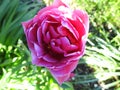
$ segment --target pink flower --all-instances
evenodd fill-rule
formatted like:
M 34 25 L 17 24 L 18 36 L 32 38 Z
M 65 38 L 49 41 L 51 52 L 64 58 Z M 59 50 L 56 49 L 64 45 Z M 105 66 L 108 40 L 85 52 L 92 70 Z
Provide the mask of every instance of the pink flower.
M 89 21 L 88 16 L 86 12 L 81 10 L 76 10 L 72 11 L 69 7 L 60 0 L 55 0 L 53 4 L 53 5 L 46 7 L 39 11 L 36 16 L 32 19 L 28 21 L 22 23 L 27 40 L 28 46 L 31 52 L 32 58 L 32 63 L 38 66 L 42 66 L 48 68 L 51 73 L 60 85 L 61 84 L 65 81 L 66 81 L 70 78 L 72 74 L 71 73 L 76 67 L 81 56 L 82 57 L 83 56 L 85 48 L 85 43 L 86 43 L 89 26 Z

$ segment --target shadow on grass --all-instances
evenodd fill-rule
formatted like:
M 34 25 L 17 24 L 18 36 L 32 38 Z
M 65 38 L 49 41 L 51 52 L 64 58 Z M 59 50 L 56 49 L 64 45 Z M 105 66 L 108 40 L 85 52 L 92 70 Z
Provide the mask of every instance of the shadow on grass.
M 102 89 L 99 83 L 98 84 L 98 80 L 94 75 L 95 69 L 88 65 L 84 60 L 85 59 L 81 59 L 77 67 L 74 72 L 76 75 L 74 79 L 73 80 L 73 85 L 75 90 L 102 90 Z
M 109 46 L 109 48 L 111 47 L 112 49 L 112 50 L 108 49 L 107 50 L 109 51 L 105 51 L 105 49 L 98 47 L 100 48 L 94 47 L 85 47 L 87 48 L 86 53 L 81 59 L 79 62 L 79 63 L 75 71 L 74 72 L 76 75 L 74 79 L 73 78 L 73 83 L 75 90 L 119 90 L 120 88 L 120 76 L 119 78 L 120 74 L 119 64 L 117 60 L 118 59 L 112 58 L 114 57 L 109 56 L 109 59 L 107 55 L 108 52 L 113 54 L 114 52 L 112 51 L 117 51 L 114 47 L 114 50 L 113 47 L 114 46 Z M 108 48 L 108 45 L 107 47 L 103 42 L 99 41 L 101 44 L 98 45 L 104 45 L 104 47 Z M 113 55 L 117 56 L 117 54 L 115 54 Z

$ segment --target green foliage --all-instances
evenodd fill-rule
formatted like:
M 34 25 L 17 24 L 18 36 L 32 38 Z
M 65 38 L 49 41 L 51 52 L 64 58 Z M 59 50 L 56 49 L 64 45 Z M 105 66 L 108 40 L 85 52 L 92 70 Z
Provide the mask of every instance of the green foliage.
M 119 53 L 120 51 L 118 50 L 114 47 L 108 43 L 106 42 L 102 39 L 96 37 L 96 41 L 97 41 L 99 46 L 97 47 L 96 48 L 94 44 L 91 48 L 90 46 L 85 49 L 87 49 L 86 52 L 85 56 L 83 58 L 79 63 L 81 66 L 81 64 L 85 64 L 85 63 L 89 65 L 89 66 L 94 70 L 89 73 L 84 75 L 80 75 L 76 76 L 81 78 L 79 78 L 80 80 L 76 83 L 82 83 L 80 84 L 87 83 L 93 83 L 98 82 L 101 87 L 101 88 L 106 89 L 110 89 L 111 87 L 115 87 L 114 88 L 120 85 L 120 69 L 119 71 L 120 67 L 120 55 Z M 78 80 L 77 78 L 76 80 Z M 82 79 L 84 80 L 81 80 Z
M 119 90 L 120 84 L 120 42 L 120 24 L 119 26 L 120 21 L 118 21 L 120 17 L 120 6 L 119 8 L 120 1 L 116 0 L 85 0 L 87 1 L 81 0 L 77 0 L 77 3 L 78 7 L 83 9 L 87 11 L 89 15 L 90 19 L 90 28 L 89 37 L 87 45 L 86 50 L 84 57 L 80 60 L 78 67 L 75 71 L 76 75 L 77 74 L 74 80 L 73 79 L 73 83 L 76 88 L 76 90 L 115 90 Z
M 112 1 L 114 0 L 85 0 L 87 1 L 81 0 L 77 0 L 77 5 L 81 8 L 86 10 L 89 14 L 90 18 L 90 22 L 91 26 L 90 27 L 90 32 L 91 30 L 93 35 L 94 34 L 96 36 L 98 36 L 106 40 L 106 41 L 113 39 L 116 35 L 117 31 L 118 32 L 120 33 L 120 28 L 119 30 L 120 26 L 119 23 L 120 23 L 119 19 L 120 15 L 120 9 L 119 4 L 120 6 L 120 1 L 116 0 Z
M 0 45 L 1 47 L 0 53 L 3 53 L 7 55 L 2 59 L 1 57 L 1 62 L 0 66 L 1 68 L 0 72 L 2 72 L 0 76 L 1 76 L 0 79 L 1 77 L 0 84 L 1 82 L 0 86 L 0 90 L 24 90 L 22 89 L 29 90 L 53 90 L 51 89 L 55 90 L 57 89 L 53 89 L 58 87 L 58 89 L 57 90 L 62 90 L 59 86 L 59 89 L 58 86 L 55 82 L 48 70 L 44 68 L 34 66 L 33 64 L 32 66 L 30 53 L 29 51 L 26 47 L 20 39 L 15 47 L 11 46 L 8 47 L 8 48 L 3 45 Z
M 19 38 L 23 37 L 24 33 L 23 35 L 23 30 L 21 26 L 21 22 L 25 21 L 33 17 L 38 10 L 39 10 L 41 5 L 35 3 L 31 4 L 28 4 L 31 2 L 24 2 L 24 3 L 19 0 L 12 0 L 12 3 L 11 0 L 1 0 L 0 5 L 0 34 L 1 38 L 0 39 L 0 43 L 4 44 L 5 45 L 14 45 L 17 41 Z

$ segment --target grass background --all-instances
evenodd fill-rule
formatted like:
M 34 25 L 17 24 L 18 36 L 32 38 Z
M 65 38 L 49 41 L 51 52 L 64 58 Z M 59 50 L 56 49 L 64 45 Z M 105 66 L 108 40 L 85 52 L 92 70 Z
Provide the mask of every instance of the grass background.
M 33 17 L 37 12 L 39 10 L 47 5 L 51 4 L 53 2 L 48 0 L 44 0 L 44 2 L 40 0 L 11 0 L 0 0 L 0 90 L 120 90 L 120 9 L 119 4 L 120 6 L 120 1 L 118 0 L 73 0 L 70 2 L 70 6 L 74 9 L 82 9 L 87 11 L 89 15 L 90 19 L 90 30 L 87 43 L 85 55 L 81 58 L 79 63 L 78 66 L 74 72 L 76 74 L 74 78 L 69 82 L 64 83 L 62 86 L 58 86 L 58 85 L 51 75 L 47 70 L 47 69 L 41 67 L 37 67 L 31 64 L 31 59 L 30 52 L 27 47 L 26 41 L 21 24 L 22 21 L 25 21 Z

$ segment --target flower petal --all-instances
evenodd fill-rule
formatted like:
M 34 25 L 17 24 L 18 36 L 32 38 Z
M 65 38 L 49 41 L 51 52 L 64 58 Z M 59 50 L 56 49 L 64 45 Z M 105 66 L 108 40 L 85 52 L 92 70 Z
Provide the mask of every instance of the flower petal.
M 38 58 L 42 58 L 45 53 L 46 53 L 43 48 L 43 47 L 35 43 L 34 42 L 34 47 L 36 54 Z
M 81 22 L 85 25 L 86 31 L 87 32 L 88 32 L 89 26 L 89 18 L 88 14 L 84 11 L 80 10 L 76 10 L 72 13 L 75 13 L 73 14 L 77 16 L 83 21 Z
M 70 77 L 71 72 L 75 69 L 78 63 L 78 60 L 74 60 L 76 61 L 72 61 L 68 63 L 63 67 L 58 69 L 59 68 L 56 68 L 52 69 L 48 68 L 52 74 L 55 79 L 56 79 L 59 84 L 61 84 L 65 81 L 69 79 Z
M 50 45 L 51 43 L 51 49 L 55 52 L 59 54 L 63 54 L 64 52 L 60 47 L 60 46 L 55 45 L 55 42 L 53 41 L 51 41 Z
M 32 43 L 37 42 L 37 30 L 38 28 L 36 22 L 33 26 L 28 29 L 28 36 L 27 36 L 30 42 Z
M 56 29 L 52 27 L 54 26 L 49 26 L 49 31 L 52 37 L 54 38 L 58 38 L 60 35 L 54 30 Z
M 62 45 L 63 50 L 64 49 L 71 44 L 70 43 L 70 42 L 67 37 L 62 37 L 60 38 Z
M 58 6 L 62 6 L 69 7 L 64 3 L 61 1 L 63 0 L 54 0 L 53 5 L 53 6 L 60 7 Z
M 47 67 L 52 68 L 54 64 L 44 60 L 43 58 L 38 58 L 36 54 L 34 53 L 36 52 L 33 52 L 31 53 L 32 57 L 32 64 L 35 64 L 37 66 L 42 66 L 47 68 L 49 68 Z
M 42 9 L 38 12 L 38 15 L 40 15 L 44 14 L 45 11 L 49 11 L 55 8 L 59 8 L 57 7 L 62 6 L 69 7 L 60 0 L 54 0 L 54 3 L 50 6 L 46 7 Z
M 50 63 L 51 62 L 57 62 L 57 61 L 54 57 L 49 54 L 47 54 L 43 56 L 43 60 L 44 60 Z
M 52 74 L 53 76 L 59 84 L 60 85 L 65 81 L 67 81 L 70 77 L 71 74 L 69 73 L 66 75 L 58 76 L 54 76 L 54 74 Z
M 87 37 L 89 26 L 89 21 L 88 16 L 85 11 L 80 10 L 76 10 L 72 11 L 62 0 L 54 0 L 54 1 L 53 5 L 46 7 L 40 10 L 35 17 L 31 20 L 22 23 L 27 40 L 28 46 L 31 51 L 32 59 L 32 63 L 38 66 L 42 66 L 48 68 L 53 76 L 57 81 L 60 85 L 65 81 L 66 81 L 71 77 L 71 73 L 76 67 L 78 63 L 79 59 L 84 53 L 85 49 L 85 45 Z
M 22 22 L 22 25 L 23 27 L 25 33 L 26 31 L 30 25 L 31 23 L 32 25 L 32 19 L 25 22 Z
M 78 41 L 79 35 L 79 34 L 76 30 L 74 26 L 73 28 L 73 25 L 68 22 L 70 21 L 62 21 L 61 23 L 63 27 L 67 28 L 72 35 L 73 33 L 73 35 Z
M 42 30 L 41 29 L 43 28 L 39 27 L 37 31 L 37 37 L 38 43 L 39 45 L 43 43 L 42 40 Z
M 73 61 L 65 63 L 64 62 L 65 65 L 64 66 L 60 65 L 62 66 L 58 65 L 60 66 L 55 65 L 57 66 L 53 69 L 51 69 L 49 68 L 53 75 L 54 74 L 56 76 L 60 76 L 65 75 L 73 71 L 76 67 L 78 63 L 78 60 L 73 60 Z

